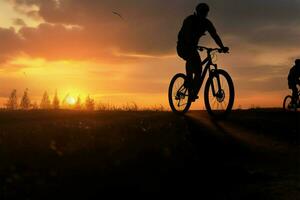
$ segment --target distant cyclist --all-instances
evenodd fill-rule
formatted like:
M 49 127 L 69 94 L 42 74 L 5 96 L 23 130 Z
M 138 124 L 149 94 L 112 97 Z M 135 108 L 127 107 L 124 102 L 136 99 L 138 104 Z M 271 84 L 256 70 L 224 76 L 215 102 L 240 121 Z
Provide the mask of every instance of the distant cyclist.
M 297 84 L 300 85 L 300 59 L 296 59 L 295 61 L 295 65 L 290 69 L 288 77 L 288 85 L 289 87 L 292 91 L 292 96 L 293 96 L 292 100 L 292 104 L 296 104 L 297 103 L 296 101 L 298 98 L 298 93 Z
M 196 12 L 192 15 L 188 16 L 184 21 L 181 29 L 178 35 L 177 48 L 177 52 L 180 57 L 186 61 L 186 70 L 187 76 L 189 81 L 184 84 L 188 87 L 192 86 L 193 90 L 190 90 L 193 102 L 198 98 L 197 94 L 198 94 L 200 87 L 199 82 L 202 72 L 201 59 L 197 49 L 198 44 L 200 37 L 204 35 L 206 31 L 209 33 L 216 43 L 222 50 L 225 53 L 229 51 L 229 48 L 224 46 L 212 23 L 207 17 L 209 10 L 209 6 L 204 3 L 199 3 L 196 8 Z

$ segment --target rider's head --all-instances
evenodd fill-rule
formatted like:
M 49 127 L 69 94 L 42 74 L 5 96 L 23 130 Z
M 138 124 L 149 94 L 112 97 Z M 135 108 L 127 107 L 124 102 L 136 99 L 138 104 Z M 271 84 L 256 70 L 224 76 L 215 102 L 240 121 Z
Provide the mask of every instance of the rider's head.
M 196 8 L 196 12 L 197 16 L 201 17 L 202 18 L 206 18 L 208 14 L 209 10 L 209 6 L 205 3 L 202 3 L 198 4 Z
M 295 61 L 295 65 L 300 67 L 300 59 L 296 59 Z

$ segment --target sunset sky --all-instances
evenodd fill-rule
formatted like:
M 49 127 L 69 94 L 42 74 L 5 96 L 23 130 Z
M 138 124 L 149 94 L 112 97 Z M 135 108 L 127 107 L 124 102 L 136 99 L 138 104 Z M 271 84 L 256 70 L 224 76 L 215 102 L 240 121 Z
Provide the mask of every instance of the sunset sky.
M 185 17 L 193 13 L 196 5 L 200 2 L 206 2 L 212 7 L 208 17 L 215 25 L 225 45 L 230 47 L 230 54 L 219 55 L 217 63 L 231 74 L 234 81 L 236 92 L 235 107 L 268 106 L 281 106 L 284 96 L 289 93 L 287 85 L 287 75 L 296 58 L 300 58 L 300 0 L 213 0 L 209 1 L 187 0 L 7 0 L 0 0 L 0 104 L 3 105 L 12 89 L 17 89 L 19 98 L 27 87 L 33 101 L 39 102 L 45 89 L 52 96 L 56 89 L 61 98 L 67 94 L 84 97 L 89 94 L 98 101 L 116 104 L 123 104 L 134 101 L 140 106 L 163 105 L 168 108 L 167 92 L 169 81 L 175 73 L 184 72 L 184 63 L 176 54 L 177 34 Z M 210 37 L 206 35 L 200 42 L 211 46 L 215 46 Z M 200 90 L 200 102 L 195 104 L 193 108 L 202 108 L 203 90 Z M 123 18 L 112 13 L 113 11 L 121 14 Z

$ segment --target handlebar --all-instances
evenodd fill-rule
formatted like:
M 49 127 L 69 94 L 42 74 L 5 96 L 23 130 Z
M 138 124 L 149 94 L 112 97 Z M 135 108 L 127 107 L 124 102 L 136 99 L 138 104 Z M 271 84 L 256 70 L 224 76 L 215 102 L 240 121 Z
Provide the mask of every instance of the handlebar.
M 218 51 L 220 53 L 230 53 L 228 52 L 223 52 L 223 49 L 219 48 L 210 48 L 203 46 L 199 46 L 197 47 L 199 51 L 201 51 L 205 50 L 209 53 L 214 51 Z

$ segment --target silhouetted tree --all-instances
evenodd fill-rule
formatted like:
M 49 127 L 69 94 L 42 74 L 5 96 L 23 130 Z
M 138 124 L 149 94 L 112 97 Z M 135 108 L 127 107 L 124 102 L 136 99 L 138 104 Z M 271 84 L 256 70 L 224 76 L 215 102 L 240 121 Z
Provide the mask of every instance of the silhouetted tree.
M 87 110 L 92 111 L 94 110 L 95 104 L 94 99 L 90 98 L 89 94 L 86 98 L 85 105 Z
M 57 95 L 57 91 L 56 89 L 55 93 L 52 104 L 53 109 L 59 109 L 60 105 L 60 102 Z
M 42 98 L 40 105 L 40 108 L 43 109 L 50 109 L 51 107 L 50 99 L 48 94 L 47 91 L 45 91 Z
M 81 104 L 81 100 L 80 96 L 78 96 L 76 101 L 75 108 L 77 110 L 81 110 L 82 106 Z
M 15 88 L 11 93 L 8 100 L 6 104 L 7 109 L 14 110 L 16 110 L 18 108 L 17 99 L 17 91 Z
M 21 100 L 20 107 L 22 109 L 26 110 L 30 109 L 30 99 L 28 95 L 28 90 L 26 87 L 26 90 L 25 90 Z
M 61 103 L 61 106 L 64 108 L 70 107 L 69 106 L 67 102 L 67 100 L 69 97 L 69 95 L 70 97 L 69 92 L 63 99 Z

